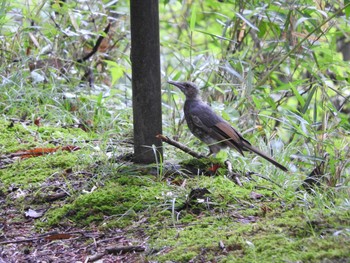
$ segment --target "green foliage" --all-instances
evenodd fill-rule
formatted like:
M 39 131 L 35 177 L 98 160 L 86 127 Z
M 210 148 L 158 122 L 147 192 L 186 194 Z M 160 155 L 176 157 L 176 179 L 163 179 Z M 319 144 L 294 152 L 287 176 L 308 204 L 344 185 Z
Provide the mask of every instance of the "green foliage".
M 182 5 L 175 1 L 161 7 L 167 34 L 161 34 L 164 53 L 166 74 L 177 80 L 191 79 L 203 87 L 204 95 L 211 94 L 209 100 L 225 100 L 227 104 L 224 109 L 217 109 L 228 120 L 236 119 L 237 115 L 230 115 L 230 109 L 235 109 L 239 119 L 239 129 L 245 131 L 257 125 L 263 125 L 264 133 L 268 136 L 273 134 L 278 136 L 265 139 L 272 144 L 280 137 L 283 143 L 296 155 L 301 166 L 316 166 L 327 152 L 331 159 L 337 159 L 340 167 L 344 167 L 343 176 L 349 174 L 349 165 L 344 157 L 339 158 L 339 151 L 329 148 L 342 142 L 344 153 L 349 151 L 349 139 L 344 129 L 348 128 L 349 118 L 346 114 L 349 103 L 347 96 L 349 89 L 348 77 L 350 72 L 346 62 L 338 48 L 343 38 L 348 30 L 344 29 L 340 33 L 336 28 L 343 28 L 348 18 L 340 15 L 342 11 L 347 12 L 348 6 L 341 7 L 334 3 L 327 10 L 322 4 L 316 5 L 311 0 L 291 4 L 268 1 L 263 3 L 240 1 L 233 3 L 229 1 L 203 1 L 193 2 Z M 177 128 L 178 135 L 186 140 L 186 136 L 182 136 L 183 129 Z M 182 114 L 177 112 L 178 107 L 175 103 L 172 114 Z M 336 177 L 329 165 L 325 170 Z M 300 147 L 305 140 L 309 141 Z M 247 134 L 248 140 L 251 135 Z

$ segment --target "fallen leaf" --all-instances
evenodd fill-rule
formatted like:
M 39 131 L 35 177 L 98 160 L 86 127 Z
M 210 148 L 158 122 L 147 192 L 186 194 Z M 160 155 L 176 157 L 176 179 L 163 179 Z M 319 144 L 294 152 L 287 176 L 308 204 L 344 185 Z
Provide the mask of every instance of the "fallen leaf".
M 41 117 L 39 117 L 34 120 L 34 124 L 39 127 L 40 125 L 40 123 Z
M 50 235 L 45 237 L 45 239 L 51 241 L 56 240 L 69 239 L 75 236 L 71 234 L 59 233 L 57 234 Z
M 29 210 L 25 211 L 25 217 L 28 217 L 36 219 L 42 217 L 45 211 L 46 210 L 41 209 L 39 210 L 27 209 Z
M 208 170 L 213 173 L 215 174 L 220 167 L 220 164 L 212 164 L 212 165 Z
M 77 146 L 67 145 L 67 146 L 51 148 L 36 148 L 28 150 L 20 151 L 14 152 L 16 153 L 11 154 L 11 157 L 19 157 L 22 159 L 24 159 L 34 157 L 42 156 L 42 155 L 54 153 L 60 150 L 65 151 L 70 151 L 70 152 L 79 150 L 81 148 Z

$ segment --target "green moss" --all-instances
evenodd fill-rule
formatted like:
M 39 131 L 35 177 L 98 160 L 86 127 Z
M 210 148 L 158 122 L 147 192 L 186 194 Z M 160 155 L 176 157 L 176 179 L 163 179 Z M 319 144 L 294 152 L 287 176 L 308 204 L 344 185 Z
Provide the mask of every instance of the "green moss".
M 0 169 L 0 181 L 6 186 L 10 184 L 20 184 L 23 188 L 27 188 L 30 184 L 42 182 L 55 173 L 63 171 L 68 168 L 72 168 L 83 163 L 82 155 L 85 153 L 81 150 L 76 152 L 58 151 L 54 154 L 47 155 L 25 159 L 18 159 L 12 158 L 13 162 L 6 165 L 5 169 Z M 87 139 L 94 135 L 86 133 L 80 129 L 66 129 L 62 128 L 27 126 L 23 124 L 7 122 L 8 121 L 0 120 L 0 145 L 2 154 L 10 154 L 15 153 L 20 150 L 24 150 L 38 148 L 53 148 L 58 146 L 56 145 L 48 144 L 47 141 L 61 141 Z M 61 145 L 64 146 L 69 144 L 62 143 Z
M 215 258 L 220 262 L 227 262 L 228 259 L 238 262 L 270 262 L 299 261 L 318 262 L 323 259 L 327 259 L 332 260 L 341 258 L 345 260 L 349 258 L 348 248 L 350 244 L 350 237 L 326 235 L 321 238 L 318 234 L 300 238 L 290 236 L 290 228 L 297 227 L 302 221 L 295 220 L 283 226 L 275 226 L 276 221 L 268 219 L 262 220 L 260 222 L 251 224 L 242 224 L 235 222 L 229 218 L 222 218 L 218 220 L 217 218 L 202 218 L 185 227 L 179 227 L 175 229 L 167 229 L 157 233 L 156 238 L 153 232 L 153 246 L 158 247 L 162 247 L 167 246 L 171 248 L 167 254 L 161 255 L 155 258 L 160 262 L 166 262 L 168 259 L 176 262 L 185 262 L 202 258 L 209 262 L 211 258 Z M 225 252 L 219 248 L 220 240 L 225 246 Z
M 79 128 L 65 128 L 57 127 L 44 126 L 36 128 L 36 129 L 42 140 L 55 140 L 60 141 L 64 139 L 64 141 L 70 141 L 68 140 L 78 141 L 85 140 L 94 139 L 97 135 L 93 133 L 88 133 Z
M 156 260 L 160 262 L 171 260 L 176 262 L 201 261 L 199 260 L 209 261 L 213 258 L 218 262 L 293 262 L 297 261 L 318 262 L 324 259 L 333 260 L 350 258 L 348 251 L 350 243 L 349 235 L 343 235 L 333 236 L 334 230 L 330 229 L 331 226 L 339 225 L 338 229 L 346 229 L 348 224 L 343 221 L 345 210 L 336 216 L 323 209 L 318 213 L 307 211 L 293 203 L 281 205 L 280 198 L 262 202 L 261 204 L 273 208 L 264 214 L 259 213 L 260 208 L 256 201 L 251 203 L 255 205 L 256 222 L 247 220 L 242 224 L 237 220 L 242 218 L 250 219 L 246 208 L 229 213 L 226 206 L 226 213 L 218 213 L 214 216 L 189 217 L 184 214 L 184 219 L 179 226 L 174 229 L 164 228 L 157 232 L 150 231 L 155 249 L 167 246 L 169 252 L 155 257 L 150 256 L 150 260 Z M 211 192 L 216 193 L 214 189 L 221 179 L 215 179 Z M 220 240 L 225 246 L 225 251 L 219 248 Z M 243 195 L 237 195 L 245 198 L 244 190 Z M 185 221 L 188 225 L 184 226 Z M 225 184 L 222 185 L 225 190 Z M 227 193 L 231 192 L 227 189 Z
M 28 145 L 30 147 L 35 145 L 35 139 L 32 135 L 30 131 L 27 127 L 20 124 L 11 124 L 11 122 L 3 121 L 5 120 L 0 120 L 0 145 L 1 149 L 0 149 L 2 154 L 12 153 L 19 150 L 24 148 L 23 144 L 24 145 Z
M 27 188 L 30 184 L 35 183 L 42 182 L 52 175 L 57 172 L 64 171 L 65 169 L 74 167 L 78 161 L 78 157 L 76 153 L 64 152 L 57 152 L 56 154 L 52 155 L 43 156 L 30 158 L 21 160 L 17 160 L 13 163 L 7 166 L 7 168 L 0 170 L 0 180 L 6 185 L 13 184 L 17 184 L 22 185 L 23 188 Z
M 290 237 L 284 233 L 276 235 L 267 232 L 263 235 L 259 235 L 252 238 L 251 242 L 254 246 L 245 250 L 244 262 L 255 260 L 258 254 L 260 262 L 283 261 L 308 261 L 317 262 L 323 259 L 333 259 L 337 257 L 343 257 L 345 258 L 349 256 L 348 249 L 350 243 L 349 239 L 345 239 L 342 237 L 337 237 L 329 236 L 321 238 L 317 237 L 312 237 L 299 239 Z
M 62 224 L 66 220 L 72 221 L 80 225 L 90 225 L 92 222 L 97 223 L 102 221 L 111 216 L 111 219 L 108 225 L 119 226 L 119 227 L 129 225 L 137 216 L 138 212 L 148 210 L 151 205 L 156 205 L 156 196 L 161 194 L 161 192 L 166 188 L 160 186 L 160 185 L 148 186 L 146 182 L 142 183 L 137 179 L 130 179 L 128 185 L 126 185 L 127 179 L 116 178 L 118 179 L 106 183 L 104 187 L 91 193 L 80 195 L 71 203 L 48 213 L 48 224 L 53 225 Z M 133 182 L 137 182 L 137 185 L 129 184 Z M 120 180 L 124 184 L 119 184 Z M 157 210 L 158 213 L 161 209 Z
M 82 130 L 78 128 L 74 129 L 70 128 L 68 129 L 57 127 L 44 126 L 40 127 L 33 125 L 26 126 L 25 124 L 16 123 L 12 123 L 8 121 L 0 120 L 0 149 L 2 154 L 6 154 L 13 153 L 20 150 L 28 149 L 38 147 L 48 147 L 47 146 L 47 141 L 75 141 L 91 139 L 97 136 L 92 133 L 87 133 Z M 45 146 L 42 144 L 46 144 Z
M 164 262 L 169 259 L 175 262 L 187 262 L 193 259 L 202 253 L 206 254 L 205 258 L 206 260 L 212 255 L 220 251 L 219 244 L 220 240 L 225 237 L 229 229 L 231 232 L 230 226 L 234 227 L 233 221 L 223 219 L 218 221 L 216 217 L 210 217 L 208 218 L 202 218 L 202 220 L 194 220 L 190 225 L 173 229 L 165 229 L 157 234 L 154 240 L 155 243 L 153 245 L 161 247 L 167 246 L 172 248 L 169 253 L 156 257 L 160 262 Z
M 181 222 L 184 223 L 189 223 L 193 222 L 195 218 L 193 217 L 195 216 L 189 213 L 185 213 L 181 218 Z

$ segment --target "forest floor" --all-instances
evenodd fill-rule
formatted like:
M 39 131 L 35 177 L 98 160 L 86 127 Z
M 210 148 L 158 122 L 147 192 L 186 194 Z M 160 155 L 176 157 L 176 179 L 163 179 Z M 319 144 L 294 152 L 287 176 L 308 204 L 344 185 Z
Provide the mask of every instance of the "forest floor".
M 170 160 L 155 166 L 142 166 L 133 164 L 125 158 L 132 150 L 127 140 L 102 141 L 94 134 L 75 127 L 53 127 L 43 124 L 34 124 L 18 120 L 0 120 L 0 262 L 185 262 L 350 262 L 350 206 L 348 189 L 330 189 L 320 188 L 310 192 L 299 188 L 304 178 L 293 172 L 284 173 L 268 166 L 257 174 L 239 171 L 241 186 L 237 185 L 220 163 L 212 159 L 203 164 L 186 157 L 189 161 L 185 164 Z

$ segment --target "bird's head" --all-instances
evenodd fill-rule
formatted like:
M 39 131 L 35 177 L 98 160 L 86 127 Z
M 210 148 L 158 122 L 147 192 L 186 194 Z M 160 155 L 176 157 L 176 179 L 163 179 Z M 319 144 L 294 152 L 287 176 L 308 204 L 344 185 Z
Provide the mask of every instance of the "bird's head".
M 199 89 L 194 83 L 187 81 L 183 82 L 173 81 L 168 81 L 168 83 L 173 85 L 177 87 L 185 94 L 187 100 L 188 99 L 200 99 L 199 93 Z

